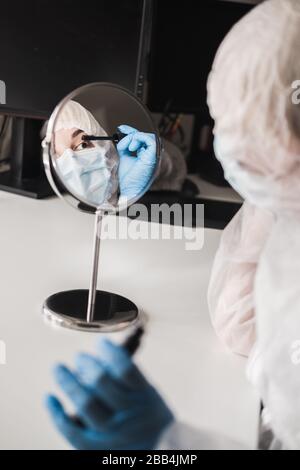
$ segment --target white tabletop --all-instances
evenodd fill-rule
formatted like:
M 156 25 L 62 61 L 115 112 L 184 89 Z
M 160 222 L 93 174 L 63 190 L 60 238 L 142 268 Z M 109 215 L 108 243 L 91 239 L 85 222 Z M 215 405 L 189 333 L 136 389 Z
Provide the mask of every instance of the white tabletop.
M 210 270 L 220 237 L 220 232 L 206 230 L 203 250 L 187 252 L 183 241 L 145 241 L 115 240 L 102 242 L 99 288 L 121 294 L 135 302 L 149 316 L 148 333 L 136 360 L 148 376 L 160 390 L 179 418 L 194 426 L 218 431 L 253 448 L 256 442 L 259 400 L 245 377 L 246 361 L 227 352 L 218 341 L 210 324 L 206 298 Z M 51 328 L 42 321 L 41 308 L 46 297 L 58 291 L 88 287 L 89 281 L 92 249 L 93 217 L 77 212 L 57 199 L 36 201 L 0 192 L 0 339 L 6 343 L 7 365 L 0 365 L 0 449 L 63 449 L 68 447 L 52 426 L 43 403 L 44 394 L 57 390 L 52 379 L 51 370 L 56 361 L 65 361 L 71 365 L 74 354 L 79 351 L 93 351 L 98 335 Z M 120 334 L 115 338 L 120 341 Z

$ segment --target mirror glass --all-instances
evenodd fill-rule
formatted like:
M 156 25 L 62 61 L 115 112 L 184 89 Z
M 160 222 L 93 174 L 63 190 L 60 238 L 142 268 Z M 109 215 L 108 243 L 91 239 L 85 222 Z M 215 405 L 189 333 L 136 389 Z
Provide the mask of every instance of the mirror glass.
M 157 175 L 160 158 L 160 142 L 157 131 L 150 114 L 143 104 L 131 93 L 115 85 L 99 83 L 85 86 L 70 94 L 55 110 L 48 124 L 47 138 L 50 154 L 48 169 L 51 173 L 50 181 L 60 187 L 59 192 L 64 192 L 71 196 L 76 202 L 107 213 L 111 213 L 121 211 L 138 200 L 147 192 Z

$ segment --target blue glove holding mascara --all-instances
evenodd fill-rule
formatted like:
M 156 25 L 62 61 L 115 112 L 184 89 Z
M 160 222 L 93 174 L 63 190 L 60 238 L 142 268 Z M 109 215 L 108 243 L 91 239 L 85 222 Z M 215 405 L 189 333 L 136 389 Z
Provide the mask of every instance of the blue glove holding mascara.
M 117 146 L 118 152 L 120 157 L 119 172 L 119 180 L 121 197 L 132 200 L 142 195 L 150 184 L 155 174 L 157 162 L 157 143 L 155 134 L 139 132 L 139 131 L 127 125 L 119 126 L 119 130 L 125 137 L 121 139 Z M 136 156 L 131 155 L 135 152 Z
M 122 348 L 108 341 L 101 341 L 99 354 L 98 358 L 85 354 L 81 354 L 77 357 L 75 373 L 63 365 L 59 365 L 55 368 L 54 373 L 57 383 L 76 408 L 76 418 L 67 415 L 60 401 L 54 396 L 47 397 L 46 404 L 55 425 L 58 430 L 75 449 L 82 450 L 154 450 L 162 433 L 173 421 L 173 415 L 157 392 L 148 382 L 133 362 L 131 358 L 138 346 L 141 335 L 141 329 L 134 334 Z

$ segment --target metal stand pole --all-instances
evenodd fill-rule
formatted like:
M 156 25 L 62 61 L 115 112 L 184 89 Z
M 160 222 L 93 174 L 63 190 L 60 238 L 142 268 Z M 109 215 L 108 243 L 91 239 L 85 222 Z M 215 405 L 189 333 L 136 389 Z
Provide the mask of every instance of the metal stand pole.
M 94 314 L 96 298 L 97 288 L 98 273 L 99 261 L 100 249 L 101 239 L 101 235 L 103 216 L 103 212 L 97 212 L 95 218 L 94 246 L 93 261 L 92 273 L 91 278 L 89 293 L 87 313 L 87 322 L 92 323 L 94 319 Z

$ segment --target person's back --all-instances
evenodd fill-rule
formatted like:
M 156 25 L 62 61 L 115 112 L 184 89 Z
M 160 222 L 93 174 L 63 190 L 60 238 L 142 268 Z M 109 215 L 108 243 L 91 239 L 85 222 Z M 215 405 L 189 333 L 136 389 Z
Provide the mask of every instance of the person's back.
M 245 202 L 242 208 L 223 232 L 220 245 L 215 259 L 209 287 L 208 296 L 209 308 L 213 325 L 220 339 L 234 353 L 245 356 L 249 356 L 255 343 L 256 337 L 254 294 L 254 284 L 258 263 L 274 221 L 272 213 Z
M 268 0 L 256 8 L 233 28 L 218 51 L 208 84 L 210 110 L 215 122 L 215 145 L 216 153 L 224 168 L 227 180 L 247 200 L 243 210 L 224 234 L 222 246 L 217 258 L 210 290 L 210 298 L 216 297 L 216 302 L 210 302 L 215 325 L 230 347 L 240 353 L 246 354 L 252 350 L 250 365 L 251 380 L 259 389 L 270 416 L 272 428 L 287 448 L 300 448 L 300 408 L 298 404 L 298 372 L 293 359 L 297 342 L 300 338 L 300 295 L 299 282 L 300 268 L 298 261 L 300 250 L 300 105 L 292 100 L 294 82 L 300 78 L 300 2 L 296 0 Z M 255 331 L 258 336 L 253 350 Z

